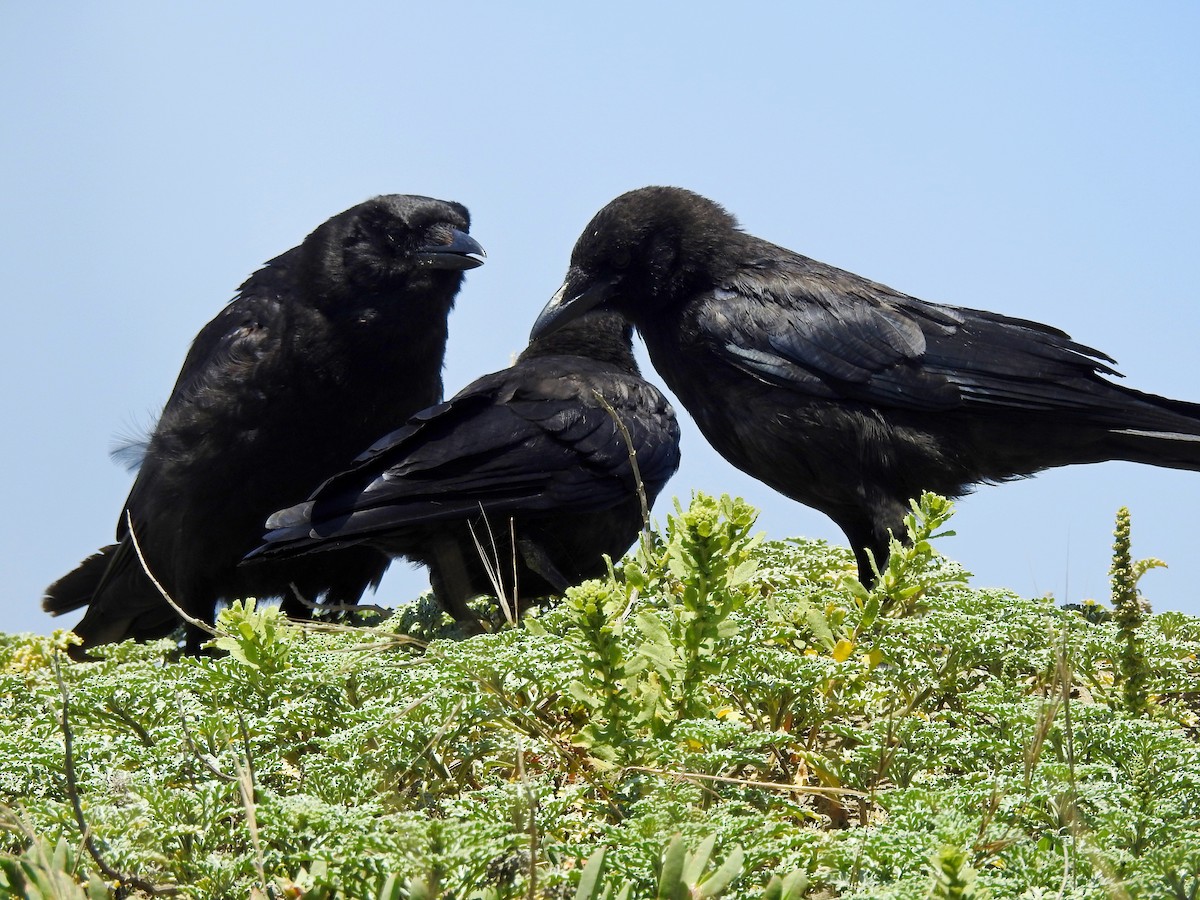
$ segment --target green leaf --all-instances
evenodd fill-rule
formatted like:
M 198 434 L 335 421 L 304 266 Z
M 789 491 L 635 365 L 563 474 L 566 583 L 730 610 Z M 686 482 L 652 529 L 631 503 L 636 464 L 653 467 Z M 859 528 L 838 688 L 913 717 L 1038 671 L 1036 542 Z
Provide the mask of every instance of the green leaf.
M 743 561 L 727 576 L 727 584 L 731 587 L 736 587 L 746 583 L 753 579 L 757 573 L 759 566 L 756 559 L 751 558 Z
M 687 855 L 686 847 L 680 834 L 676 833 L 671 839 L 663 855 L 657 894 L 658 900 L 687 900 L 689 889 L 682 877 Z
M 716 834 L 711 834 L 698 845 L 695 851 L 687 854 L 684 868 L 682 874 L 683 879 L 689 888 L 698 884 L 715 846 L 716 840 Z
M 606 848 L 601 847 L 589 858 L 581 874 L 580 879 L 575 895 L 575 900 L 595 900 L 600 881 L 603 874 L 606 852 Z
M 635 622 L 645 639 L 638 647 L 639 654 L 650 659 L 662 673 L 667 673 L 673 670 L 675 653 L 670 632 L 656 611 L 647 609 L 639 612 L 635 617 Z
M 763 900 L 802 900 L 809 884 L 809 880 L 805 872 L 795 871 L 782 878 L 776 874 L 772 876 L 764 892 Z
M 795 871 L 786 876 L 782 882 L 780 900 L 801 900 L 809 886 L 809 879 L 806 873 L 801 871 Z
M 402 900 L 403 894 L 403 885 L 398 876 L 394 874 L 387 877 L 377 895 L 377 900 Z
M 569 683 L 566 690 L 567 695 L 589 707 L 599 705 L 599 700 L 591 689 L 579 680 L 576 680 Z
M 879 597 L 875 594 L 871 594 L 864 605 L 861 628 L 868 628 L 878 620 L 881 608 L 881 602 Z
M 744 851 L 740 845 L 735 845 L 720 868 L 700 885 L 697 897 L 719 897 L 725 890 L 742 872 L 744 861 Z

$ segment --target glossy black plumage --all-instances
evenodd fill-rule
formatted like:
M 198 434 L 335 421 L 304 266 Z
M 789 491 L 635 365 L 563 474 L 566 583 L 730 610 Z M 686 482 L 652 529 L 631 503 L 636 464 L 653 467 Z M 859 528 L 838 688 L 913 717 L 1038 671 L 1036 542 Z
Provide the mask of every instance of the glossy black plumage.
M 746 234 L 722 207 L 685 189 L 654 187 L 628 192 L 602 209 L 585 229 L 573 251 L 565 283 L 534 324 L 533 335 L 545 335 L 588 309 L 612 309 L 627 315 L 645 339 L 653 363 L 716 449 L 730 462 L 788 496 L 826 513 L 844 530 L 856 553 L 861 578 L 873 580 L 865 550 L 885 559 L 889 529 L 900 535 L 909 500 L 928 490 L 958 497 L 973 485 L 1029 475 L 1048 467 L 1118 459 L 1192 470 L 1200 469 L 1200 406 L 1126 389 L 1102 377 L 1116 375 L 1109 357 L 1046 325 L 977 310 L 929 303 Z
M 512 367 L 480 378 L 446 402 L 415 415 L 405 427 L 379 440 L 347 471 L 330 479 L 308 502 L 272 515 L 265 545 L 254 554 L 256 559 L 363 544 L 428 565 L 435 596 L 462 623 L 474 620 L 466 602 L 479 594 L 497 594 L 488 565 L 506 598 L 525 601 L 561 592 L 570 585 L 605 572 L 604 554 L 617 559 L 634 541 L 644 521 L 628 447 L 632 444 L 648 502 L 652 502 L 679 464 L 678 427 L 671 407 L 658 390 L 640 378 L 631 349 L 631 328 L 619 315 L 593 314 L 529 345 Z M 628 443 L 612 413 L 628 430 Z
M 130 637 L 148 639 L 166 635 L 181 623 L 143 573 L 127 531 L 128 514 L 152 572 L 188 614 L 212 622 L 217 601 L 247 596 L 289 596 L 292 582 L 309 598 L 327 593 L 329 602 L 353 603 L 381 577 L 390 560 L 379 552 L 360 547 L 320 560 L 287 560 L 239 570 L 240 559 L 260 542 L 263 519 L 284 504 L 309 493 L 328 473 L 344 466 L 380 431 L 399 426 L 412 413 L 440 400 L 448 315 L 465 271 L 480 264 L 481 247 L 467 234 L 469 215 L 462 205 L 413 195 L 384 195 L 358 205 L 326 221 L 296 247 L 270 261 L 243 284 L 234 299 L 197 335 L 150 440 L 117 528 L 117 540 L 48 588 L 42 606 L 54 615 L 86 605 L 89 611 L 75 628 L 85 648 Z M 191 632 L 188 646 L 197 650 L 201 635 Z

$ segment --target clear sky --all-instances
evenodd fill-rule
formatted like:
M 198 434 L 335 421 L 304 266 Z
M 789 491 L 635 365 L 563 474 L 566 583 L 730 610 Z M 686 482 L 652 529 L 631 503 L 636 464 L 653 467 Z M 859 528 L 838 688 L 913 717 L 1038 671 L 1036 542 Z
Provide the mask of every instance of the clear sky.
M 1200 7 L 1193 3 L 704 3 L 503 4 L 459 3 L 5 3 L 0 11 L 3 324 L 0 360 L 0 466 L 5 482 L 0 542 L 0 631 L 47 631 L 56 624 L 39 611 L 41 589 L 110 538 L 132 477 L 107 456 L 115 438 L 153 422 L 192 338 L 248 274 L 333 214 L 377 193 L 421 193 L 465 202 L 489 261 L 468 275 L 450 323 L 446 391 L 511 362 L 539 309 L 560 284 L 574 240 L 593 213 L 618 193 L 651 183 L 685 186 L 723 203 L 756 235 L 924 298 L 1045 321 L 1114 356 L 1132 387 L 1200 402 L 1200 291 L 1194 274 L 1200 242 Z M 1105 598 L 1113 513 L 1123 503 L 1133 510 L 1134 554 L 1168 561 L 1141 583 L 1154 608 L 1200 613 L 1200 474 L 1112 463 L 1050 472 L 1021 483 L 982 488 L 959 504 L 958 535 L 940 546 L 975 574 L 974 583 L 1064 599 Z M 656 511 L 694 489 L 740 494 L 761 508 L 767 535 L 843 538 L 833 524 L 737 472 L 710 450 L 684 412 L 684 464 Z M 399 563 L 381 586 L 381 603 L 403 602 L 425 586 L 423 573 Z

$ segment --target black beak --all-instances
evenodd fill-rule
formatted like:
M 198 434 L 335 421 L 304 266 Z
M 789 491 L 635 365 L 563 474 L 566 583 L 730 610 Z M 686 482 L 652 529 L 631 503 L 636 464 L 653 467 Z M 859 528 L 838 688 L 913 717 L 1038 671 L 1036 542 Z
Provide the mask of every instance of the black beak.
M 262 539 L 263 543 L 243 557 L 242 564 L 253 564 L 275 555 L 279 546 L 298 540 L 304 540 L 311 536 L 311 514 L 315 503 L 311 500 L 305 503 L 277 511 L 266 520 L 265 527 L 267 532 Z
M 531 340 L 535 340 L 557 331 L 561 327 L 581 317 L 591 310 L 600 306 L 614 294 L 615 282 L 600 282 L 589 285 L 580 290 L 576 285 L 579 276 L 569 272 L 567 279 L 539 314 L 531 331 Z
M 480 244 L 468 234 L 454 228 L 451 232 L 451 239 L 448 243 L 425 246 L 418 249 L 416 259 L 421 267 L 454 270 L 467 270 L 475 268 L 483 264 L 483 259 L 477 257 L 486 257 L 486 253 Z
M 302 525 L 306 527 L 311 526 L 312 511 L 315 503 L 311 500 L 304 503 L 277 511 L 266 520 L 265 526 L 267 530 L 275 530 L 285 528 L 292 528 Z

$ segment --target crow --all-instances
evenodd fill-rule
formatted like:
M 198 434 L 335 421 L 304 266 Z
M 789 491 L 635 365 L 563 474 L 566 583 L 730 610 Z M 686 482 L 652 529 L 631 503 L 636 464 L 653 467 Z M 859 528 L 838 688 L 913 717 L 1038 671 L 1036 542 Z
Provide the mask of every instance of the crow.
M 371 548 L 354 548 L 324 559 L 282 560 L 249 569 L 237 565 L 260 541 L 264 519 L 279 507 L 311 492 L 329 473 L 347 465 L 368 441 L 442 398 L 442 371 L 448 317 L 465 271 L 481 264 L 482 247 L 468 235 L 469 215 L 461 204 L 411 195 L 383 195 L 329 218 L 294 248 L 269 261 L 242 284 L 233 300 L 197 334 L 151 437 L 117 527 L 117 543 L 105 547 L 47 589 L 42 607 L 53 615 L 89 606 L 74 632 L 83 640 L 77 656 L 92 647 L 129 638 L 144 640 L 167 636 L 181 621 L 144 573 L 133 546 L 134 535 L 154 576 L 188 615 L 212 623 L 218 601 L 242 597 L 291 596 L 291 583 L 306 595 L 341 604 L 355 603 L 367 587 L 376 585 L 391 560 Z M 188 632 L 188 650 L 198 653 L 204 634 L 193 627 Z
M 639 480 L 647 509 L 679 465 L 679 431 L 673 410 L 659 390 L 641 379 L 631 348 L 632 326 L 615 314 L 594 313 L 530 344 L 510 368 L 479 378 L 448 401 L 416 414 L 405 426 L 377 441 L 347 470 L 329 479 L 307 502 L 275 513 L 267 523 L 270 530 L 252 559 L 272 559 L 334 548 L 369 546 L 428 566 L 435 597 L 459 622 L 476 631 L 478 622 L 466 601 L 481 594 L 524 601 L 562 593 L 568 586 L 605 573 L 604 554 L 617 559 L 634 541 L 645 520 Z
M 1049 326 L 979 310 L 929 303 L 746 234 L 721 206 L 688 190 L 649 186 L 619 196 L 596 214 L 574 246 L 564 284 L 537 318 L 532 334 L 543 337 L 589 309 L 611 309 L 627 315 L 645 340 L 652 362 L 715 449 L 734 465 L 778 491 L 829 516 L 845 532 L 855 553 L 860 579 L 869 585 L 887 556 L 891 531 L 901 538 L 909 501 L 927 490 L 958 497 L 978 483 L 1001 482 L 1067 464 L 1122 460 L 1200 471 L 1200 406 L 1130 390 L 1101 376 L 1117 376 L 1110 357 Z

